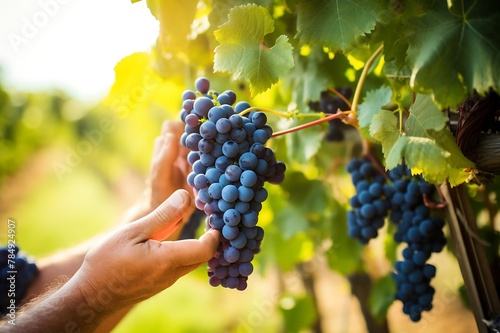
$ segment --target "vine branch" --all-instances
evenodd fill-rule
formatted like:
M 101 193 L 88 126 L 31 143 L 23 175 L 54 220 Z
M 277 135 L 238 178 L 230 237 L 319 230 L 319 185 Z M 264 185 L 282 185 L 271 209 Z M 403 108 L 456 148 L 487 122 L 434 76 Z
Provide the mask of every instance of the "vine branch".
M 351 109 L 352 113 L 349 118 L 353 118 L 349 121 L 356 127 L 358 127 L 358 124 L 356 116 L 357 114 L 357 108 L 363 85 L 366 78 L 369 70 L 376 59 L 379 56 L 383 49 L 383 43 L 374 52 L 366 62 L 360 77 L 358 81 L 354 95 Z

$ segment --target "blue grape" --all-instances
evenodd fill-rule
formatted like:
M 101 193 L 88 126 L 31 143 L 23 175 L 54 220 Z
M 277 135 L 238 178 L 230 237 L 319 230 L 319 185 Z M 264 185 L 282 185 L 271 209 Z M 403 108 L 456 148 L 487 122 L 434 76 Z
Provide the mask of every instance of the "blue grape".
M 224 134 L 228 133 L 231 131 L 232 127 L 231 122 L 226 118 L 222 118 L 216 121 L 216 129 L 219 133 Z M 227 139 L 226 140 L 227 142 Z
M 184 121 L 188 126 L 193 128 L 199 125 L 199 119 L 197 115 L 193 114 L 189 114 L 185 117 Z
M 253 140 L 258 143 L 265 144 L 269 138 L 268 134 L 265 130 L 261 129 L 257 129 L 253 134 Z
M 239 223 L 241 219 L 241 216 L 239 212 L 235 209 L 228 209 L 223 215 L 224 222 L 226 225 L 233 226 L 238 226 Z
M 265 113 L 261 112 L 255 112 L 252 116 L 251 120 L 253 124 L 254 124 L 256 128 L 262 128 L 266 125 L 267 121 L 267 117 Z
M 204 77 L 200 77 L 196 79 L 195 84 L 195 89 L 201 93 L 203 94 L 207 94 L 210 88 L 210 83 L 208 79 Z
M 196 93 L 194 91 L 190 90 L 187 90 L 182 93 L 182 100 L 184 101 L 188 100 L 192 100 L 196 99 Z
M 252 187 L 256 184 L 257 180 L 257 175 L 254 171 L 250 170 L 246 170 L 242 172 L 239 181 L 240 179 L 241 184 L 246 187 Z
M 240 113 L 251 107 L 249 103 L 247 102 L 241 101 L 236 104 L 234 109 L 236 113 Z
M 207 116 L 209 121 L 216 124 L 217 121 L 221 119 L 224 119 L 225 115 L 225 111 L 220 107 L 219 106 L 215 106 L 209 109 Z
M 230 226 L 226 224 L 225 224 L 222 229 L 222 236 L 228 240 L 229 240 L 233 239 L 237 237 L 239 233 L 238 227 L 234 226 Z
M 207 116 L 209 111 L 214 105 L 211 99 L 210 99 L 206 97 L 201 97 L 197 99 L 196 99 L 193 106 L 193 113 L 201 117 L 205 117 Z
M 217 131 L 216 126 L 213 122 L 209 121 L 207 121 L 200 125 L 199 133 L 200 133 L 203 138 L 209 140 L 214 139 L 217 134 Z
M 229 158 L 234 158 L 238 156 L 239 151 L 239 147 L 237 143 L 233 141 L 228 141 L 224 143 L 222 147 L 223 154 Z
M 254 193 L 253 189 L 245 186 L 241 186 L 239 187 L 238 188 L 238 199 L 243 202 L 250 202 L 254 197 Z

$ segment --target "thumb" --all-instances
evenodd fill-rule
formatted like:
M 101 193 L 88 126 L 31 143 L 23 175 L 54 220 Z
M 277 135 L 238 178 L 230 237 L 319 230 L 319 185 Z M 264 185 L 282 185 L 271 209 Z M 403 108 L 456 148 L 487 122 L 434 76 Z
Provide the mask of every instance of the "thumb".
M 140 241 L 144 241 L 149 239 L 162 240 L 166 238 L 171 234 L 179 227 L 184 216 L 190 212 L 189 208 L 192 200 L 190 194 L 185 190 L 180 189 L 176 191 L 153 211 L 149 214 L 133 223 L 129 224 L 132 229 L 133 234 L 140 238 Z

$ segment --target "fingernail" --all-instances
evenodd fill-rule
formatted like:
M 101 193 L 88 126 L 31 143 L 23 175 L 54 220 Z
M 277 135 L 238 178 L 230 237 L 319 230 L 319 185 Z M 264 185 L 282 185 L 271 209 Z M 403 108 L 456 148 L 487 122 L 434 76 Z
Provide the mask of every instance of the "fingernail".
M 178 191 L 177 191 L 169 198 L 169 202 L 172 206 L 177 207 L 178 207 L 182 206 L 185 200 L 183 195 Z

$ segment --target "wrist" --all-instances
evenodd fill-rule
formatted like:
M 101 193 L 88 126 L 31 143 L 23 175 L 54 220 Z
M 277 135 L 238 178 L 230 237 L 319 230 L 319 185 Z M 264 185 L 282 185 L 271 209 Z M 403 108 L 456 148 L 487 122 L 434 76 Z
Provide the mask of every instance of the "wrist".
M 82 296 L 85 302 L 85 307 L 88 311 L 96 314 L 97 315 L 109 315 L 129 305 L 125 300 L 123 294 L 124 288 L 122 279 L 112 274 L 104 276 L 99 271 L 99 276 L 90 271 L 88 267 L 84 264 L 76 273 L 72 280 L 74 279 L 75 287 Z

